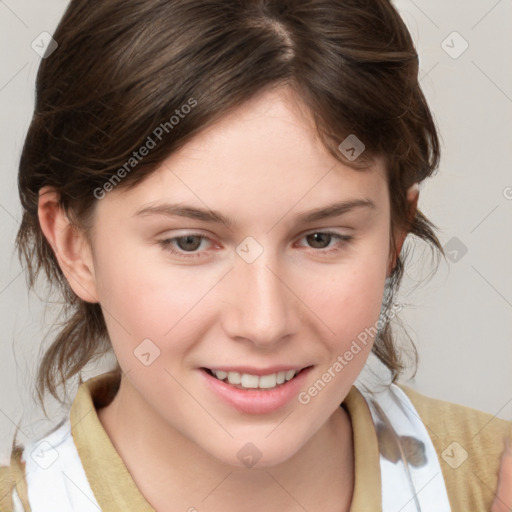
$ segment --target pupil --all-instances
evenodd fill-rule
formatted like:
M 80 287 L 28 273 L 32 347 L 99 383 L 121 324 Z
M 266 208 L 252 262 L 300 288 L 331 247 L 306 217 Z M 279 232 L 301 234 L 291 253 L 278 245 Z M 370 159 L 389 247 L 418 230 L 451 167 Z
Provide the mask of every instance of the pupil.
M 308 240 L 308 242 L 312 247 L 317 248 L 325 248 L 329 243 L 331 236 L 331 235 L 324 233 L 315 233 L 307 236 Z
M 180 249 L 187 251 L 191 251 L 196 250 L 199 248 L 201 242 L 200 238 L 196 236 L 190 235 L 191 236 L 187 236 L 178 238 L 177 242 Z M 182 242 L 185 241 L 185 243 Z M 194 242 L 195 239 L 195 244 Z

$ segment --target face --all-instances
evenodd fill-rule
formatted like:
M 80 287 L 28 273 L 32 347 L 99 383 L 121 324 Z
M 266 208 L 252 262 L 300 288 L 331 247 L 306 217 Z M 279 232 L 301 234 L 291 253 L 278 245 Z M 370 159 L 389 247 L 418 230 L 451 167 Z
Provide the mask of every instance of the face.
M 239 452 L 242 447 L 261 456 L 259 466 L 287 461 L 327 425 L 365 364 L 373 339 L 363 333 L 376 325 L 380 312 L 385 281 L 390 262 L 390 206 L 384 169 L 378 161 L 372 169 L 358 172 L 340 163 L 324 149 L 309 121 L 301 114 L 286 88 L 258 96 L 188 143 L 142 183 L 130 191 L 114 189 L 97 203 L 91 241 L 95 293 L 101 305 L 117 359 L 125 374 L 122 385 L 133 401 L 134 418 L 143 417 L 173 435 L 189 440 L 220 461 L 239 466 L 243 463 Z M 339 207 L 339 203 L 351 203 L 348 208 Z

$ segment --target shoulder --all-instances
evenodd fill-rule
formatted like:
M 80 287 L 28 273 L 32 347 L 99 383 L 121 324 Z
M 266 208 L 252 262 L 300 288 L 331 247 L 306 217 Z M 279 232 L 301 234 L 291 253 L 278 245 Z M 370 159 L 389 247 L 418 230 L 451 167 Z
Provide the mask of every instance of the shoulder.
M 30 490 L 31 503 L 60 503 L 60 510 L 99 510 L 98 505 L 89 484 L 81 459 L 74 441 L 69 415 L 44 435 L 29 442 L 24 446 L 15 446 L 13 442 L 9 466 L 0 466 L 0 512 L 30 512 L 28 497 L 28 488 Z M 119 386 L 119 374 L 115 370 L 93 377 L 79 387 L 73 406 L 78 414 L 77 425 L 90 412 L 91 408 L 106 405 L 115 395 Z M 71 475 L 73 482 L 80 482 L 79 486 L 70 485 L 64 476 Z
M 12 494 L 14 487 L 14 479 L 12 478 L 11 469 L 9 466 L 0 466 L 0 510 L 9 512 L 13 510 Z
M 0 512 L 30 512 L 30 509 L 27 496 L 27 490 L 25 476 L 25 465 L 22 459 L 23 448 L 19 446 L 15 446 L 11 454 L 10 466 L 0 466 Z
M 42 489 L 48 494 L 41 502 L 46 504 L 46 498 L 53 499 L 58 488 L 60 475 L 56 467 L 51 467 L 56 459 L 66 458 L 66 441 L 71 439 L 69 421 L 63 420 L 49 432 L 40 438 L 31 440 L 23 446 L 19 445 L 13 445 L 10 457 L 10 465 L 0 467 L 0 512 L 30 512 L 29 493 L 29 488 L 32 494 L 31 501 L 34 496 L 34 487 L 37 491 L 36 496 L 41 494 Z
M 461 510 L 489 511 L 497 486 L 501 454 L 504 448 L 504 438 L 512 438 L 512 424 L 493 415 L 468 407 L 428 397 L 402 384 L 397 385 L 410 399 L 427 430 L 436 450 L 441 466 L 453 512 Z

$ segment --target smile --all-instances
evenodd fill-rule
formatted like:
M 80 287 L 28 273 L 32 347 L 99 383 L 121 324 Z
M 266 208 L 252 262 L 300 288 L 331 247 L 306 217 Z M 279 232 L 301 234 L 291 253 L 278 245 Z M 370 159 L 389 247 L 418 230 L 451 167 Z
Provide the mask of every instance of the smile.
M 314 365 L 303 367 L 278 366 L 272 368 L 260 369 L 252 367 L 219 367 L 212 369 L 204 367 L 199 368 L 204 383 L 208 389 L 222 401 L 242 413 L 249 414 L 266 414 L 275 412 L 291 403 L 305 385 L 309 373 L 313 370 Z

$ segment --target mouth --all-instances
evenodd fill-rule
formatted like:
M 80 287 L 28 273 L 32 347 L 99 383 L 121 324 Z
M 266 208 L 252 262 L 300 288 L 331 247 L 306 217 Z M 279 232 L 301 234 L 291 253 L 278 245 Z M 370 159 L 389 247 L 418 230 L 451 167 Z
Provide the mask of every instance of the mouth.
M 238 389 L 245 390 L 270 390 L 279 388 L 288 382 L 294 379 L 304 371 L 312 367 L 308 366 L 303 368 L 284 370 L 267 374 L 259 375 L 234 371 L 214 370 L 204 367 L 200 369 L 216 379 Z

